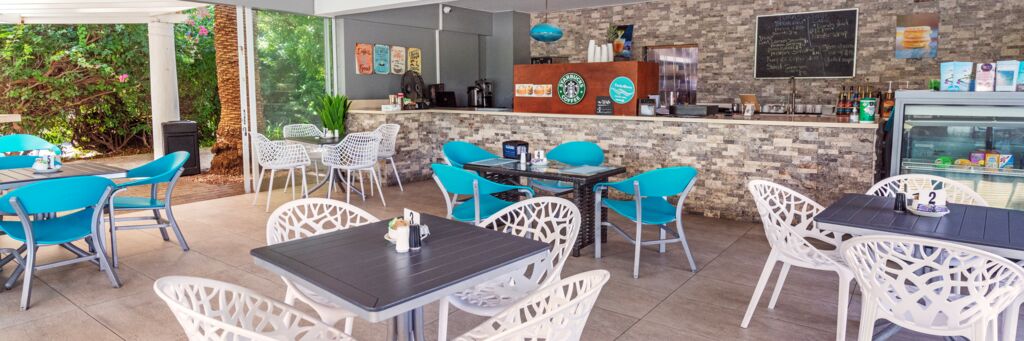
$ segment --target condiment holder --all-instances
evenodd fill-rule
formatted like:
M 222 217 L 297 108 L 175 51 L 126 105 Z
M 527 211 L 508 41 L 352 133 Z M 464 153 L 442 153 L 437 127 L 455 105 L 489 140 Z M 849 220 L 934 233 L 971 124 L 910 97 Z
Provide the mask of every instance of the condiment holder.
M 422 241 L 430 235 L 428 226 L 420 223 L 420 214 L 405 208 L 404 217 L 398 217 L 391 220 L 388 225 L 388 231 L 385 235 L 385 239 L 395 245 L 396 252 L 401 253 L 406 253 L 412 250 L 418 250 L 422 245 Z
M 54 173 L 59 172 L 62 165 L 57 159 L 55 155 L 47 155 L 36 158 L 32 166 L 33 171 L 38 174 L 43 174 Z

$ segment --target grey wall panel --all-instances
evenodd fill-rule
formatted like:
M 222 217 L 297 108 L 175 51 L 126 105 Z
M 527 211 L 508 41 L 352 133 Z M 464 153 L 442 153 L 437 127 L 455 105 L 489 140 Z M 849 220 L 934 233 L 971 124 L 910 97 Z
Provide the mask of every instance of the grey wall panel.
M 357 75 L 355 69 L 354 51 L 356 43 L 384 44 L 388 45 L 420 48 L 422 52 L 422 75 L 426 84 L 436 83 L 436 65 L 435 30 L 398 25 L 393 25 L 349 19 L 337 19 L 338 36 L 342 39 L 338 43 L 340 63 L 339 76 L 343 83 L 339 90 L 353 99 L 378 99 L 387 98 L 387 95 L 401 90 L 401 75 Z
M 467 105 L 467 87 L 472 86 L 476 80 L 480 78 L 480 45 L 478 35 L 468 33 L 441 31 L 440 39 L 441 82 L 445 84 L 446 90 L 455 92 L 458 105 L 463 106 Z
M 395 25 L 408 26 L 434 30 L 438 29 L 438 16 L 439 10 L 437 5 L 423 5 L 419 6 L 392 9 L 384 11 L 380 11 L 339 16 L 340 18 Z
M 493 14 L 493 35 L 483 38 L 485 49 L 484 57 L 485 63 L 483 76 L 495 83 L 495 103 L 497 107 L 512 107 L 514 86 L 513 77 L 513 64 L 528 64 L 530 60 L 530 40 L 529 35 L 530 17 L 528 13 L 512 12 L 502 12 Z
M 453 31 L 467 33 L 472 33 L 480 35 L 492 35 L 492 13 L 479 11 L 457 7 L 453 7 L 449 13 L 443 15 L 443 30 L 448 31 Z

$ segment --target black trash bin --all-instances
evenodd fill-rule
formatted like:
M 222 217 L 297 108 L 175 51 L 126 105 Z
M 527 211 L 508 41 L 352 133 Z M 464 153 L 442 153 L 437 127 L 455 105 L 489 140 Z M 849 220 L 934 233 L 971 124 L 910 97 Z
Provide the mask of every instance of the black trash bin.
M 162 123 L 164 143 L 164 153 L 168 154 L 179 151 L 185 151 L 189 152 L 190 156 L 184 166 L 183 176 L 200 174 L 201 170 L 199 158 L 198 124 L 195 121 L 181 120 L 179 121 L 171 121 Z

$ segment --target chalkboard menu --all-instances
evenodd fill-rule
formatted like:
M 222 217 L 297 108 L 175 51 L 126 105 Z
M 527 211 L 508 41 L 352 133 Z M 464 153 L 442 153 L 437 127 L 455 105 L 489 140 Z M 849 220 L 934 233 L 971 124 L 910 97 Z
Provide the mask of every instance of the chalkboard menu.
M 614 113 L 612 98 L 609 96 L 596 96 L 596 114 L 601 115 L 613 115 Z
M 761 16 L 757 16 L 757 25 L 755 59 L 755 78 L 832 78 L 853 77 L 855 71 L 858 24 L 858 9 L 844 9 L 840 10 Z

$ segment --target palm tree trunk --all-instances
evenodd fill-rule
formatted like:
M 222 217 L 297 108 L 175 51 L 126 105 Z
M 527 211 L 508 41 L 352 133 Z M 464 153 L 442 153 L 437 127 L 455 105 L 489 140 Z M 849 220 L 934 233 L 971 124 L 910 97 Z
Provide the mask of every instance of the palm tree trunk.
M 215 28 L 214 40 L 217 72 L 218 89 L 221 105 L 220 118 L 216 133 L 216 141 L 211 151 L 215 154 L 211 164 L 211 174 L 237 175 L 242 173 L 242 138 L 239 69 L 238 59 L 236 10 L 234 6 L 216 5 L 214 10 Z

